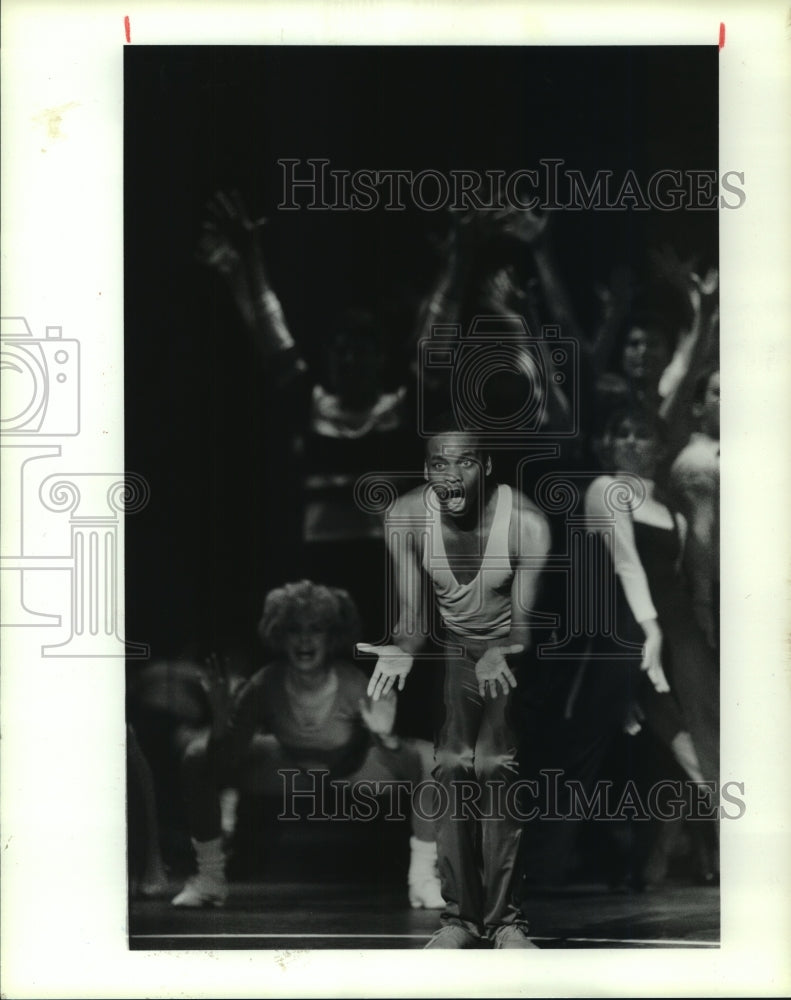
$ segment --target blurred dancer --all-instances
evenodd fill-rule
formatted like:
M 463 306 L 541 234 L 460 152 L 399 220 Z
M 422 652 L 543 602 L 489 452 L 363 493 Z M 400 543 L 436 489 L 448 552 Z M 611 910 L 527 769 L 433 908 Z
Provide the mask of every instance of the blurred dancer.
M 716 662 L 694 617 L 689 586 L 682 573 L 687 526 L 683 517 L 671 509 L 655 476 L 664 454 L 662 424 L 651 411 L 627 409 L 613 412 L 606 428 L 602 451 L 608 457 L 612 473 L 595 478 L 585 495 L 585 511 L 591 530 L 599 536 L 616 578 L 614 607 L 602 598 L 601 611 L 609 614 L 593 641 L 592 656 L 584 668 L 570 708 L 573 719 L 568 752 L 571 772 L 581 772 L 588 786 L 595 780 L 605 755 L 619 731 L 636 732 L 643 721 L 668 748 L 691 781 L 716 783 L 719 779 L 719 683 Z M 603 595 L 610 592 L 603 578 L 590 583 Z M 647 865 L 661 874 L 663 862 L 654 856 Z M 635 656 L 624 655 L 624 641 L 634 644 Z M 615 495 L 634 497 L 631 503 L 612 502 Z M 644 875 L 633 876 L 639 887 Z
M 671 490 L 688 522 L 690 531 L 687 549 L 687 565 L 692 586 L 694 607 L 697 619 L 712 649 L 718 646 L 719 564 L 719 534 L 720 374 L 718 368 L 705 371 L 698 380 L 692 412 L 699 426 L 671 467 Z
M 346 592 L 301 580 L 268 593 L 258 631 L 264 643 L 278 653 L 275 661 L 254 675 L 233 700 L 222 662 L 212 660 L 205 687 L 212 710 L 211 732 L 191 742 L 184 755 L 182 777 L 191 834 L 197 859 L 197 872 L 173 900 L 174 907 L 222 906 L 228 894 L 221 831 L 220 791 L 228 785 L 257 794 L 284 794 L 283 770 L 322 771 L 347 783 L 407 781 L 413 789 L 428 777 L 431 749 L 426 741 L 402 740 L 393 733 L 396 694 L 374 704 L 366 698 L 366 676 L 344 657 L 357 629 L 357 610 Z M 433 824 L 413 811 L 410 866 L 408 877 L 409 898 L 412 907 L 440 908 L 443 904 L 435 869 L 436 857 Z

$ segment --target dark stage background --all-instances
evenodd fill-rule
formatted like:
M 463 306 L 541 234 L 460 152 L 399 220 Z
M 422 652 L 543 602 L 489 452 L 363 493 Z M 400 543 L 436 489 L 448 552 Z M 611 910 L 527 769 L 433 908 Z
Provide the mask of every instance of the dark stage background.
M 264 245 L 272 282 L 300 350 L 317 378 L 321 373 L 322 342 L 335 317 L 347 305 L 368 305 L 384 323 L 393 364 L 388 368 L 394 386 L 407 370 L 406 346 L 420 298 L 430 287 L 438 265 L 432 236 L 443 229 L 441 212 L 277 211 L 282 189 L 278 158 L 326 157 L 336 169 L 535 169 L 542 157 L 560 158 L 589 178 L 597 170 L 610 169 L 618 179 L 630 168 L 643 180 L 659 169 L 717 169 L 717 47 L 530 48 L 204 47 L 132 46 L 125 49 L 125 364 L 126 466 L 150 481 L 150 505 L 126 522 L 126 617 L 128 637 L 151 644 L 153 657 L 234 646 L 257 650 L 255 628 L 264 590 L 304 573 L 303 553 L 272 525 L 293 523 L 298 500 L 278 484 L 278 425 L 262 398 L 263 368 L 244 335 L 224 285 L 194 257 L 206 202 L 218 188 L 238 187 L 255 217 L 267 216 Z M 561 211 L 554 213 L 552 238 L 555 256 L 583 328 L 594 322 L 594 283 L 605 281 L 615 263 L 640 261 L 649 247 L 671 242 L 682 256 L 698 253 L 704 263 L 717 263 L 717 211 Z M 357 583 L 369 638 L 380 639 L 384 625 L 384 568 Z M 336 582 L 354 574 L 354 552 L 350 550 Z M 416 439 L 414 460 L 419 470 L 420 446 Z

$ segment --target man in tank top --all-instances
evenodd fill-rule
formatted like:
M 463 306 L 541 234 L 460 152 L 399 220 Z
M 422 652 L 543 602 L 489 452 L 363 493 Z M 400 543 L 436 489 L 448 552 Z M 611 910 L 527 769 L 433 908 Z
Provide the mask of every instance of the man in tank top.
M 358 645 L 378 657 L 368 690 L 375 700 L 397 686 L 400 691 L 431 630 L 430 607 L 432 593 L 439 613 L 439 641 L 445 646 L 433 775 L 439 786 L 440 814 L 435 824 L 443 900 L 442 926 L 426 947 L 532 947 L 524 919 L 511 900 L 521 826 L 508 793 L 518 780 L 516 750 L 519 740 L 514 718 L 514 691 L 520 679 L 520 657 L 530 645 L 531 610 L 535 605 L 539 579 L 550 544 L 549 526 L 543 515 L 518 491 L 493 481 L 491 459 L 472 433 L 447 431 L 427 440 L 425 471 L 426 484 L 400 497 L 388 516 L 388 547 L 393 560 L 399 599 L 399 618 L 388 646 Z

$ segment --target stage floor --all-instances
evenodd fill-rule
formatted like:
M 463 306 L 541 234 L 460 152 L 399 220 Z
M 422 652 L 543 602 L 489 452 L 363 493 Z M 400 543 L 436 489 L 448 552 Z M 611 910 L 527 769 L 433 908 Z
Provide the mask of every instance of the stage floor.
M 439 925 L 439 911 L 410 910 L 405 888 L 367 884 L 286 882 L 232 882 L 230 897 L 224 909 L 190 910 L 172 908 L 167 899 L 131 901 L 129 946 L 133 950 L 163 949 L 208 950 L 235 949 L 420 949 Z M 530 934 L 540 948 L 718 948 L 720 932 L 720 903 L 719 888 L 666 884 L 649 892 L 621 894 L 596 886 L 577 885 L 534 892 L 530 906 Z M 181 885 L 173 883 L 174 895 Z

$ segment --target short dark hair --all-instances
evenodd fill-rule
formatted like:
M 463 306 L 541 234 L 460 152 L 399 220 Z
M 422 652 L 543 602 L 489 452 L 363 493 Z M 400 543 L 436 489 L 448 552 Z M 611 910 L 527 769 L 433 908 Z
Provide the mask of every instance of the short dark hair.
M 489 450 L 481 439 L 481 434 L 478 428 L 465 428 L 462 422 L 458 421 L 453 411 L 444 411 L 431 420 L 431 431 L 427 437 L 425 443 L 426 450 L 430 440 L 441 435 L 452 434 L 461 434 L 470 438 L 476 450 L 481 452 L 489 457 Z
M 668 430 L 666 422 L 651 408 L 637 404 L 629 404 L 615 407 L 607 417 L 603 432 L 604 437 L 612 435 L 621 426 L 628 421 L 636 425 L 647 427 L 661 444 L 667 444 Z

